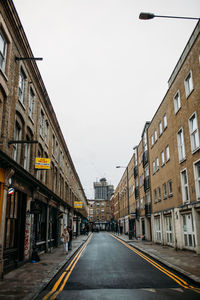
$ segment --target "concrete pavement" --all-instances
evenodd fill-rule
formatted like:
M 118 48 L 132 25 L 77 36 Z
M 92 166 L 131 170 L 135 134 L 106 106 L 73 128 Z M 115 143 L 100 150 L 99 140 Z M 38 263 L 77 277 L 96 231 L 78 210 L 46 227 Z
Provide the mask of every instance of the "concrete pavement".
M 7 300 L 11 299 L 20 300 L 25 299 L 23 300 L 35 299 L 41 291 L 63 266 L 80 247 L 88 239 L 89 235 L 81 235 L 72 241 L 72 250 L 66 255 L 62 245 L 57 248 L 53 249 L 51 253 L 45 253 L 40 256 L 40 261 L 36 263 L 27 262 L 22 266 L 12 271 L 5 275 L 3 281 L 0 281 L 0 300 Z
M 114 234 L 114 235 L 146 254 L 159 261 L 169 267 L 173 269 L 197 283 L 200 284 L 200 255 L 188 250 L 177 250 L 177 251 L 173 248 L 169 246 L 164 245 L 156 244 L 150 241 L 146 241 L 134 239 L 129 240 L 128 235 L 122 234 Z

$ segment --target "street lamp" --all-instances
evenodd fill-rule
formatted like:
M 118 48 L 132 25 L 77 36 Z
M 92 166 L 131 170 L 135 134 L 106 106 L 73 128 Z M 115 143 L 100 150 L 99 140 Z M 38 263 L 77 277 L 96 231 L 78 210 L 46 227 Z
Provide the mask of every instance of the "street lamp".
M 170 16 L 156 15 L 152 13 L 142 12 L 141 12 L 139 16 L 139 19 L 143 20 L 147 20 L 152 19 L 156 17 L 163 18 L 169 18 L 184 19 L 196 20 L 200 20 L 200 18 L 195 17 L 191 17 L 177 16 Z
M 127 167 L 123 166 L 116 166 L 116 168 L 122 168 L 126 169 L 127 184 L 127 196 L 128 210 L 128 223 L 129 221 L 129 216 L 130 212 L 129 203 L 129 186 L 128 171 L 128 165 Z M 129 227 L 128 225 L 128 229 L 129 231 Z M 129 223 L 128 224 L 129 226 Z

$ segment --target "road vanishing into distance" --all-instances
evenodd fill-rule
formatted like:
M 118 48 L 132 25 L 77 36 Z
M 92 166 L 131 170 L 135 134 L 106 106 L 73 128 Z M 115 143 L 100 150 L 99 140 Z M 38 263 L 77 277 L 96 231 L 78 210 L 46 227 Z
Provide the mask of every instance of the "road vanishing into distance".
M 157 262 L 131 246 L 108 233 L 104 232 L 99 232 L 91 235 L 87 241 L 63 268 L 40 295 L 37 299 L 41 299 L 45 300 L 50 299 L 63 299 L 101 300 L 112 299 L 116 300 L 150 299 L 200 299 L 200 289 L 186 279 L 177 274 L 172 270 Z

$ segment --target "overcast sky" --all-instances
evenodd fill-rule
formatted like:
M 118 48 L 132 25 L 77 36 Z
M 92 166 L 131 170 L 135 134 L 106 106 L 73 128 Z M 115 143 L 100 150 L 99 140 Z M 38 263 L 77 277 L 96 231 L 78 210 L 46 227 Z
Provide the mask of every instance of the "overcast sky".
M 88 198 L 93 198 L 93 182 L 103 177 L 107 178 L 108 182 L 116 187 L 124 171 L 123 169 L 115 169 L 116 165 L 126 166 L 131 158 L 133 151 L 133 147 L 139 143 L 145 122 L 150 121 L 167 91 L 167 82 L 195 26 L 197 21 L 189 20 L 165 19 L 157 18 L 146 21 L 139 20 L 138 16 L 141 11 L 162 15 L 191 16 L 200 17 L 200 0 L 77 0 L 14 0 L 14 2 L 32 50 L 35 57 L 43 57 L 43 61 L 37 63 L 67 144 L 76 169 Z

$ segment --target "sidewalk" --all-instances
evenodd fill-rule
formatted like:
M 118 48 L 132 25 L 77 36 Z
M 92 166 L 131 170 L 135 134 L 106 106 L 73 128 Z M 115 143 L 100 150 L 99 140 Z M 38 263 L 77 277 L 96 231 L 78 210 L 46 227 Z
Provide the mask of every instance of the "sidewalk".
M 129 240 L 128 236 L 124 234 L 119 235 L 114 233 L 114 235 L 146 254 L 159 261 L 169 267 L 173 269 L 187 277 L 199 284 L 200 284 L 200 255 L 188 250 L 177 250 L 177 252 L 174 248 L 165 245 L 155 244 L 153 242 L 149 241 L 135 240 L 137 239 Z
M 62 267 L 81 246 L 88 238 L 90 236 L 82 235 L 72 240 L 72 249 L 67 256 L 64 254 L 64 250 L 62 245 L 57 248 L 53 249 L 51 253 L 45 253 L 40 256 L 40 261 L 36 263 L 29 262 L 5 275 L 3 281 L 0 281 L 0 300 L 7 300 L 11 299 L 20 300 L 33 300 L 55 275 Z

